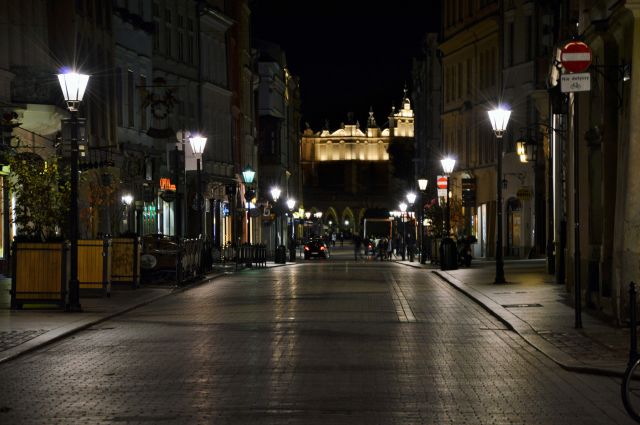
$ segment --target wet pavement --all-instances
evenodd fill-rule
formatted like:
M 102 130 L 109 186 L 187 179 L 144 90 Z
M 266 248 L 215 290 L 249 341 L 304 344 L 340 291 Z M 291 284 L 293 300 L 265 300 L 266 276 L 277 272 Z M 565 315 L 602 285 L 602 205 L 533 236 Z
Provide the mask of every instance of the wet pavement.
M 223 276 L 161 298 L 101 322 L 0 365 L 0 423 L 208 423 L 258 424 L 553 424 L 630 424 L 619 398 L 619 378 L 570 372 L 526 340 L 524 329 L 530 328 L 532 337 L 539 334 L 544 318 L 528 323 L 524 312 L 537 307 L 504 307 L 499 303 L 517 299 L 519 289 L 501 288 L 502 294 L 474 293 L 481 301 L 462 292 L 464 280 L 470 280 L 466 289 L 471 292 L 474 280 L 448 273 L 446 281 L 432 271 L 391 262 L 352 261 L 352 250 L 335 248 L 329 261 L 316 260 L 259 270 L 249 270 Z M 489 312 L 490 300 L 505 311 Z

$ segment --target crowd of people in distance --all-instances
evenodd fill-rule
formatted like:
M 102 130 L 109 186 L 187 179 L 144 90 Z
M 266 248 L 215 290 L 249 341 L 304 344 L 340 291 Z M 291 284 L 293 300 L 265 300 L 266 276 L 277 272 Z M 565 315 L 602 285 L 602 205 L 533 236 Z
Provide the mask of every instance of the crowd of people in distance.
M 361 238 L 358 234 L 353 234 L 354 257 L 355 261 L 365 259 L 370 259 L 383 261 L 388 260 L 392 260 L 395 255 L 394 244 L 390 238 L 386 237 L 382 237 L 378 238 L 374 237 L 368 238 Z

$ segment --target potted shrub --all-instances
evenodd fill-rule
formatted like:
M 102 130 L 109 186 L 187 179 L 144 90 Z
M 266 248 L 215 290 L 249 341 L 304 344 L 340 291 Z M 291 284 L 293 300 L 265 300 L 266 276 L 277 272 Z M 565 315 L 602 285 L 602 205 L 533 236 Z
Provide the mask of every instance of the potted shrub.
M 10 187 L 15 199 L 13 219 L 17 229 L 13 246 L 12 297 L 11 302 L 12 308 L 19 308 L 28 303 L 52 303 L 64 305 L 67 288 L 68 265 L 67 244 L 64 240 L 63 228 L 68 212 L 70 188 L 67 170 L 59 165 L 56 160 L 46 161 L 37 154 L 25 152 L 12 155 L 9 160 L 11 171 Z

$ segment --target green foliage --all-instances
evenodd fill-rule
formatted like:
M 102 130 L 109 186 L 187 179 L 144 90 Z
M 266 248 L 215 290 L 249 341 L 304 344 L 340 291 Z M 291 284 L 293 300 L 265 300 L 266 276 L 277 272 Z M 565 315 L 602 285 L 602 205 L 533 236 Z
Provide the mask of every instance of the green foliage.
M 14 220 L 18 227 L 18 236 L 26 237 L 30 239 L 43 241 L 61 235 L 69 209 L 70 197 L 69 169 L 61 166 L 56 160 L 46 162 L 38 155 L 31 153 L 19 153 L 11 157 L 9 161 L 12 175 L 10 187 L 15 197 Z

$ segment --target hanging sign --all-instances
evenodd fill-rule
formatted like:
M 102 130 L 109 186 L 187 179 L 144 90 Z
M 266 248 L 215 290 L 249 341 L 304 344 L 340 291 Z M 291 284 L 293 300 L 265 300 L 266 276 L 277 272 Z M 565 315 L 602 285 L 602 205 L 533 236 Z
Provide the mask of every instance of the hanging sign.
M 176 185 L 171 183 L 171 180 L 168 178 L 161 178 L 160 181 L 160 189 L 163 190 L 171 190 L 175 191 L 176 189 Z

